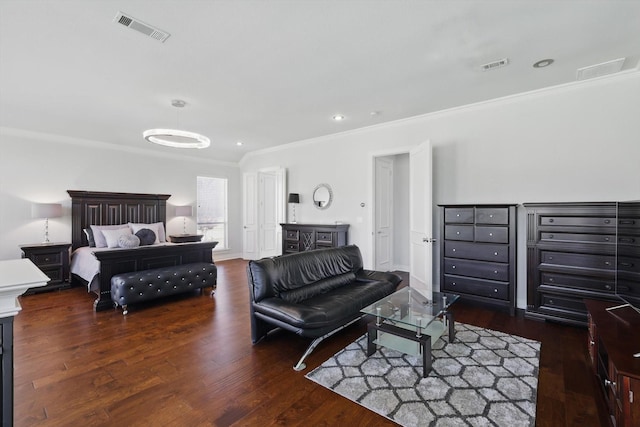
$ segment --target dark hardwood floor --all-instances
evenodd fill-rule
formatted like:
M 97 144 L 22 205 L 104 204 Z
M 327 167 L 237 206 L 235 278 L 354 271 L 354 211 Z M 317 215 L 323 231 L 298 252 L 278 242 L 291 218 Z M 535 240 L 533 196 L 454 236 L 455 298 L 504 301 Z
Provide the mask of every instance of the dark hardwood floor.
M 120 311 L 92 312 L 92 295 L 79 288 L 21 297 L 22 311 L 15 317 L 15 426 L 97 426 L 101 425 L 198 426 L 322 426 L 385 426 L 393 423 L 304 378 L 305 374 L 365 332 L 367 324 L 362 320 L 322 343 L 307 360 L 308 369 L 298 373 L 291 369 L 310 342 L 289 333 L 277 333 L 255 346 L 251 344 L 245 260 L 218 261 L 219 286 L 215 297 L 189 295 L 166 302 L 133 306 L 125 318 Z M 537 426 L 604 426 L 602 402 L 590 369 L 586 352 L 587 332 L 582 329 L 532 321 L 499 312 L 457 303 L 454 309 L 456 320 L 542 341 L 537 411 Z

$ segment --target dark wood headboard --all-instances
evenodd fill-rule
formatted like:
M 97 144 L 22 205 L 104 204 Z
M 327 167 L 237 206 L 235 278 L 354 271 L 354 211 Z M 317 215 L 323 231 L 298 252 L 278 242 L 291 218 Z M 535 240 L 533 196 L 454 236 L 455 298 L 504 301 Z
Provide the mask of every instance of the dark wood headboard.
M 144 223 L 164 222 L 166 227 L 166 202 L 170 195 L 162 194 L 124 193 L 67 190 L 72 200 L 72 246 L 74 250 L 79 247 L 88 245 L 83 229 L 93 225 L 112 225 L 125 224 L 129 222 Z

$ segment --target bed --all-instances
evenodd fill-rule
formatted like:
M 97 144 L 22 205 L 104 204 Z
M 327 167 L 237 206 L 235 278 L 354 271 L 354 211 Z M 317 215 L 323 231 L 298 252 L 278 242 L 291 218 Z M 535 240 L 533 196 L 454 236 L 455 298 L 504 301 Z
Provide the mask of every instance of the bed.
M 218 242 L 201 242 L 177 244 L 171 243 L 161 243 L 129 249 L 118 248 L 114 249 L 89 247 L 87 236 L 83 230 L 93 225 L 114 225 L 132 223 L 152 224 L 161 222 L 165 227 L 166 223 L 166 202 L 170 195 L 162 194 L 122 193 L 68 190 L 72 203 L 72 284 L 86 286 L 98 296 L 93 305 L 95 312 L 113 308 L 111 297 L 111 277 L 118 274 L 200 262 L 213 263 L 212 251 Z M 85 261 L 79 263 L 83 257 Z

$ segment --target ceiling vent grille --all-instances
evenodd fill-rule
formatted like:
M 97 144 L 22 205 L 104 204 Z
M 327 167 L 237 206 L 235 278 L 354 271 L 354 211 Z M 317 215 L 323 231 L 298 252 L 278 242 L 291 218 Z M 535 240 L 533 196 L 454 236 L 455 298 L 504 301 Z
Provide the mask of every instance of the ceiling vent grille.
M 621 71 L 623 65 L 626 58 L 621 58 L 614 60 L 581 68 L 577 70 L 576 80 L 584 80 L 599 77 L 610 74 L 616 73 Z
M 507 57 L 499 60 L 484 64 L 480 66 L 483 71 L 486 71 L 495 69 L 503 67 L 508 65 L 509 62 Z
M 169 33 L 159 29 L 151 26 L 137 19 L 127 15 L 122 12 L 118 12 L 113 21 L 117 23 L 146 35 L 161 42 L 165 42 L 169 38 L 170 34 Z

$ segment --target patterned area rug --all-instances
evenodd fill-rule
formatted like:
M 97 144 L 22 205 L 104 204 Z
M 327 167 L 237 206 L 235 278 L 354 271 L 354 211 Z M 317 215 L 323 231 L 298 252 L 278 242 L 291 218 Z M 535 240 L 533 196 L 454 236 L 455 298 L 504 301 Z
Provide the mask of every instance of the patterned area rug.
M 427 378 L 422 378 L 422 363 L 420 357 L 409 356 L 396 351 L 380 347 L 372 357 L 366 358 L 367 339 L 364 335 L 305 376 L 311 380 L 403 426 L 431 426 L 435 427 L 454 426 L 501 426 L 510 427 L 535 426 L 536 401 L 540 347 L 540 342 L 456 322 L 456 335 L 454 343 L 449 344 L 445 336 L 433 345 L 433 368 Z

